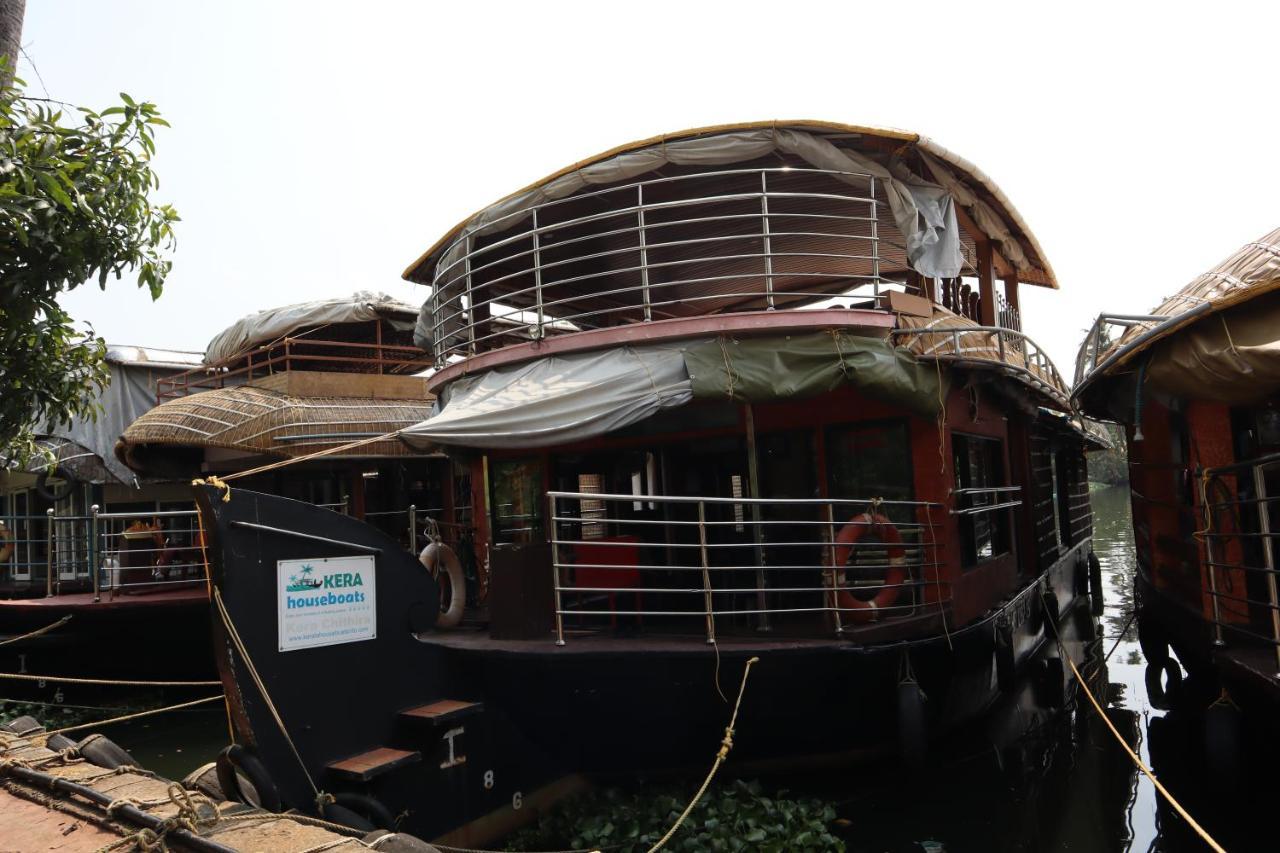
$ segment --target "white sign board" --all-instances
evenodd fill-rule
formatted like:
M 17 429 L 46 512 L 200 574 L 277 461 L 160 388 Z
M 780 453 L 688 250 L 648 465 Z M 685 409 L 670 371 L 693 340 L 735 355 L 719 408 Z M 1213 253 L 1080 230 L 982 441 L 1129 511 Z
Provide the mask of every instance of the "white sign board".
M 284 560 L 278 561 L 278 623 L 279 651 L 286 651 L 360 641 L 376 638 L 376 592 L 375 557 L 370 556 Z

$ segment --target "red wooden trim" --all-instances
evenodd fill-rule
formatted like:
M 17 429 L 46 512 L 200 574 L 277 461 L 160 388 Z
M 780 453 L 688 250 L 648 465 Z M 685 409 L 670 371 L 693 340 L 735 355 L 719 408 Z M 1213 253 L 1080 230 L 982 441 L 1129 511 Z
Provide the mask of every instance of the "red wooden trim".
M 429 393 L 465 375 L 547 356 L 603 348 L 646 343 L 656 343 L 687 338 L 731 333 L 744 334 L 764 334 L 837 328 L 890 329 L 896 327 L 893 314 L 875 310 L 833 308 L 829 309 L 747 312 L 662 320 L 573 333 L 533 342 L 517 344 L 488 351 L 443 368 L 426 380 Z

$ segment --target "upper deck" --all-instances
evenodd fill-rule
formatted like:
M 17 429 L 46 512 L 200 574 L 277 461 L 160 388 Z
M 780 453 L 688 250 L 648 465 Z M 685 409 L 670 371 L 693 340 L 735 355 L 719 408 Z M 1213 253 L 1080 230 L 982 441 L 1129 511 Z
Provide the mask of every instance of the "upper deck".
M 406 271 L 406 278 L 430 286 L 417 343 L 430 347 L 440 372 L 430 383 L 436 389 L 454 375 L 542 354 L 674 336 L 782 331 L 834 324 L 892 331 L 919 355 L 1004 362 L 1065 400 L 1066 387 L 1044 357 L 1020 335 L 1018 283 L 1057 287 L 1037 243 L 998 188 L 972 166 L 918 135 L 814 122 L 789 122 L 701 129 L 625 146 L 564 170 L 479 212 L 453 229 Z M 966 335 L 934 331 L 939 324 L 950 330 L 963 325 Z

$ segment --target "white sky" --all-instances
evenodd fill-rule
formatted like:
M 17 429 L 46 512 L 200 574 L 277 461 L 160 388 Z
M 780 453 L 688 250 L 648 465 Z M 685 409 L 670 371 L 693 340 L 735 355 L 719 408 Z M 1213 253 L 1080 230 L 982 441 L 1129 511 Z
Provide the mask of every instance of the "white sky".
M 975 163 L 999 183 L 1038 236 L 1063 285 L 1060 293 L 1023 287 L 1024 325 L 1068 375 L 1082 333 L 1099 311 L 1141 313 L 1244 243 L 1280 224 L 1276 42 L 1280 3 L 1143 4 L 933 3 L 624 3 L 230 2 L 29 0 L 23 42 L 44 83 L 23 63 L 31 92 L 102 109 L 122 91 L 157 103 L 174 127 L 159 138 L 160 200 L 173 202 L 182 214 L 174 271 L 159 303 L 125 280 L 102 293 L 88 286 L 66 298 L 67 307 L 112 342 L 201 350 L 214 333 L 246 313 L 286 303 L 368 289 L 420 303 L 421 291 L 398 278 L 403 269 L 454 223 L 490 202 L 564 165 L 626 141 L 688 127 L 740 120 L 816 118 L 917 130 Z

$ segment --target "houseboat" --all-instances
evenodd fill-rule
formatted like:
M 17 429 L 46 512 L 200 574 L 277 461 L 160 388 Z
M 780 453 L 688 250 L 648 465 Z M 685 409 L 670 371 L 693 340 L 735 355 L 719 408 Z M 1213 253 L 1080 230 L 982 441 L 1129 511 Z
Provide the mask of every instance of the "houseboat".
M 1163 302 L 1151 314 L 1099 316 L 1078 355 L 1075 399 L 1093 417 L 1125 425 L 1138 569 L 1135 580 L 1140 634 L 1151 669 L 1148 678 L 1153 693 L 1165 695 L 1182 679 L 1179 663 L 1213 686 L 1211 699 L 1225 688 L 1233 703 L 1266 709 L 1269 718 L 1280 704 L 1280 599 L 1277 595 L 1274 531 L 1280 530 L 1275 508 L 1280 488 L 1280 269 L 1280 229 L 1247 244 Z
M 211 339 L 200 366 L 160 382 L 157 406 L 124 429 L 114 449 L 119 460 L 137 473 L 191 481 L 198 477 L 237 475 L 244 487 L 311 503 L 368 521 L 413 547 L 410 530 L 422 527 L 417 522 L 446 512 L 466 523 L 466 511 L 454 513 L 453 468 L 441 452 L 415 452 L 394 437 L 396 432 L 429 416 L 434 402 L 421 375 L 433 360 L 412 342 L 418 309 L 379 293 L 358 292 L 350 296 L 278 307 L 248 315 Z M 465 472 L 460 472 L 458 488 L 469 490 Z M 280 468 L 283 460 L 301 460 Z
M 134 651 L 151 646 L 154 636 L 194 620 L 207 622 L 205 600 L 189 594 L 196 580 L 203 586 L 204 566 L 194 545 L 196 519 L 188 483 L 137 475 L 114 457 L 115 441 L 125 426 L 155 405 L 157 383 L 200 363 L 199 354 L 136 346 L 108 345 L 105 356 L 109 382 L 96 394 L 97 418 L 81 417 L 68 424 L 38 427 L 38 443 L 43 453 L 25 467 L 10 466 L 0 473 L 0 633 L 8 638 L 51 625 L 59 627 L 31 641 L 6 645 L 0 656 L 3 672 L 71 673 L 89 675 L 122 660 L 137 660 Z M 86 656 L 67 653 L 73 649 L 101 649 L 103 654 Z M 7 696 L 21 685 L 6 685 Z
M 929 742 L 981 717 L 1042 649 L 1051 652 L 1043 677 L 1063 686 L 1054 637 L 1089 593 L 1091 524 L 1083 453 L 1097 443 L 1071 408 L 1068 389 L 1048 357 L 1020 328 L 1019 288 L 1058 286 L 1040 245 L 998 187 L 973 165 L 918 134 L 796 120 L 697 129 L 628 144 L 563 170 L 466 218 L 410 266 L 405 277 L 427 288 L 414 339 L 431 353 L 437 413 L 398 432 L 418 452 L 445 452 L 469 473 L 473 560 L 480 573 L 474 618 L 445 628 L 435 573 L 455 556 L 435 542 L 420 556 L 367 525 L 312 505 L 212 483 L 196 488 L 213 572 L 218 657 L 237 736 L 287 804 L 307 810 L 335 795 L 369 819 L 398 814 L 408 831 L 465 847 L 486 841 L 588 776 L 703 768 L 721 747 L 741 769 L 847 762 L 901 751 L 918 761 Z M 735 729 L 725 731 L 746 668 L 751 667 Z

